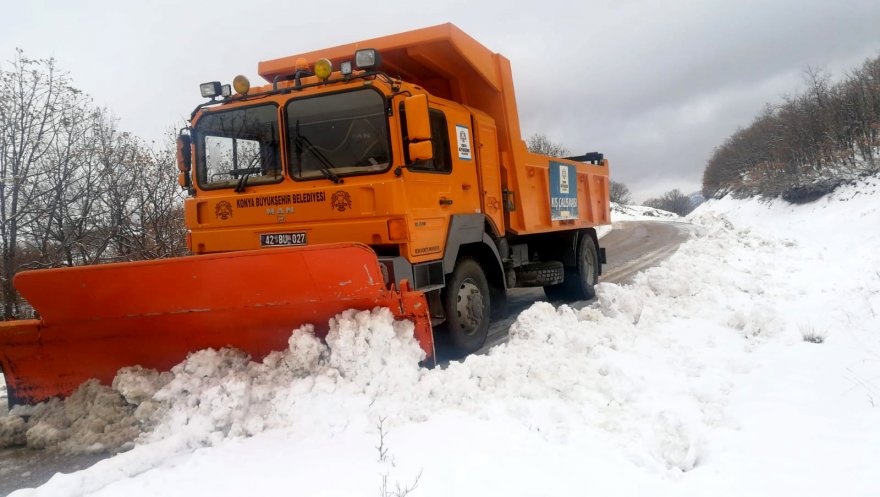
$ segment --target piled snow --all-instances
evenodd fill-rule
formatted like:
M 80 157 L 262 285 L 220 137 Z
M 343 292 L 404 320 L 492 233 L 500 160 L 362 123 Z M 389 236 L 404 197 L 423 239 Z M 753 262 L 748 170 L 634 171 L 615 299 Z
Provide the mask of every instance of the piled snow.
M 611 215 L 612 221 L 657 220 L 677 221 L 683 219 L 678 215 L 671 212 L 646 206 L 634 205 L 626 205 L 611 202 Z
M 19 445 L 24 445 L 36 449 L 52 448 L 67 454 L 92 453 L 120 450 L 130 448 L 131 442 L 141 431 L 137 421 L 133 416 L 134 407 L 126 402 L 122 395 L 106 386 L 100 385 L 96 380 L 90 380 L 82 385 L 71 395 L 62 401 L 55 399 L 33 406 L 18 406 L 12 409 L 7 416 L 0 417 L 0 448 Z
M 346 423 L 346 410 L 364 408 L 363 402 L 417 381 L 421 372 L 416 364 L 425 357 L 414 336 L 411 322 L 396 322 L 388 308 L 371 311 L 347 311 L 331 321 L 331 328 L 325 343 L 314 336 L 310 324 L 293 332 L 286 351 L 272 353 L 260 363 L 251 362 L 245 353 L 229 349 L 219 351 L 205 350 L 195 353 L 171 371 L 175 377 L 152 398 L 160 403 L 154 418 L 163 420 L 146 439 L 158 440 L 175 437 L 189 447 L 217 444 L 227 437 L 250 436 L 271 429 L 297 426 L 303 429 L 331 429 L 335 423 Z M 328 411 L 318 419 L 311 419 L 314 414 L 304 399 L 321 405 Z
M 395 323 L 387 310 L 342 313 L 333 321 L 326 344 L 315 339 L 309 326 L 295 331 L 287 348 L 256 364 L 236 350 L 198 351 L 166 376 L 143 370 L 129 370 L 114 383 L 139 426 L 152 426 L 133 449 L 72 475 L 58 475 L 38 489 L 12 495 L 259 495 L 294 489 L 297 495 L 358 495 L 418 484 L 414 495 L 550 495 L 582 493 L 676 495 L 878 495 L 880 487 L 872 462 L 880 459 L 880 271 L 880 195 L 875 181 L 835 193 L 835 198 L 801 207 L 724 199 L 703 204 L 689 218 L 706 228 L 663 264 L 637 275 L 632 285 L 600 284 L 597 304 L 578 310 L 538 302 L 520 315 L 510 329 L 510 342 L 442 369 L 419 369 L 420 354 L 409 323 Z M 809 333 L 822 335 L 822 343 L 804 341 Z
M 613 228 L 613 223 L 631 221 L 682 221 L 683 219 L 675 213 L 645 206 L 620 204 L 611 202 L 611 225 L 603 225 L 596 228 L 597 234 L 600 238 L 608 234 Z

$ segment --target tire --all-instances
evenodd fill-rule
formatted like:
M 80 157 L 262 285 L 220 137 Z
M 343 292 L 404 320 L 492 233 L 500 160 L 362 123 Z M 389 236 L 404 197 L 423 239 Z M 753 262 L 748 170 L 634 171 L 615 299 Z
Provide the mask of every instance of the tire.
M 557 261 L 530 263 L 522 266 L 516 269 L 516 286 L 521 287 L 530 287 L 549 286 L 545 283 L 560 283 L 564 281 L 565 275 L 565 269 L 562 263 Z
M 479 350 L 484 344 L 488 335 L 491 305 L 488 281 L 480 264 L 472 258 L 462 258 L 457 263 L 447 282 L 443 297 L 443 301 L 446 314 L 446 326 L 451 342 L 458 353 L 469 354 Z
M 577 266 L 572 268 L 566 268 L 564 281 L 560 284 L 544 286 L 545 295 L 551 300 L 575 301 L 582 300 L 589 300 L 595 297 L 595 286 L 598 281 L 598 260 L 596 244 L 590 234 L 583 234 L 578 245 Z

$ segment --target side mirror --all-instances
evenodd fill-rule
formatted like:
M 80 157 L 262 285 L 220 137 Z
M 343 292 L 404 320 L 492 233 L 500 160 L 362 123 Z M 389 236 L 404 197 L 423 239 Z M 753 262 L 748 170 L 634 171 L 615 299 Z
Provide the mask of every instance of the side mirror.
M 179 172 L 178 179 L 179 185 L 183 188 L 187 188 L 191 187 L 191 179 L 190 174 L 192 163 L 192 150 L 191 146 L 192 142 L 190 135 L 180 133 L 177 139 L 177 164 Z
M 428 107 L 427 96 L 423 94 L 409 97 L 404 100 L 404 109 L 406 120 L 407 131 L 409 142 L 409 154 L 411 162 L 433 159 L 433 147 L 431 141 L 431 131 Z
M 409 144 L 409 149 L 408 149 L 410 160 L 414 162 L 433 159 L 433 143 L 429 140 Z

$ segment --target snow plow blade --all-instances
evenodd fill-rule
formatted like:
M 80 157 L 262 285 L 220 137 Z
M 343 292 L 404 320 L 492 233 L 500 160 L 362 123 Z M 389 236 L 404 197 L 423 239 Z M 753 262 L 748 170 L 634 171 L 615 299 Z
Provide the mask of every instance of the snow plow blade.
M 432 362 L 434 350 L 429 311 L 424 295 L 402 284 L 400 291 L 386 286 L 376 254 L 366 245 L 347 243 L 304 247 L 280 248 L 183 257 L 170 259 L 22 272 L 15 277 L 14 284 L 42 319 L 0 322 L 0 366 L 6 379 L 9 405 L 36 403 L 57 396 L 66 396 L 91 377 L 109 385 L 120 367 L 137 365 L 166 371 L 186 358 L 187 353 L 205 348 L 237 347 L 259 360 L 272 351 L 285 349 L 292 331 L 303 324 L 312 323 L 320 337 L 327 333 L 328 320 L 346 309 L 371 309 L 378 306 L 389 307 L 395 317 L 415 322 L 415 336 Z

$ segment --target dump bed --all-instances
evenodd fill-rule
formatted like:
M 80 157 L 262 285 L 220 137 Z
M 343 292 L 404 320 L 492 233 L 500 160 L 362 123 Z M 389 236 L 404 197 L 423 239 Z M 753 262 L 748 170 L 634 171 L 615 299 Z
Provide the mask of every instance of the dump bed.
M 373 48 L 381 53 L 381 69 L 391 76 L 422 87 L 432 95 L 457 102 L 486 114 L 495 121 L 502 187 L 507 192 L 505 201 L 514 209 L 508 209 L 507 230 L 517 234 L 534 233 L 586 227 L 610 223 L 610 204 L 608 196 L 608 165 L 604 160 L 592 165 L 529 154 L 521 134 L 510 63 L 505 57 L 488 49 L 455 26 L 450 23 L 267 61 L 259 62 L 259 74 L 269 82 L 290 77 L 295 73 L 297 60 L 301 58 L 312 61 L 328 57 L 336 68 L 358 49 Z M 564 212 L 553 206 L 567 203 L 561 196 L 554 201 L 552 192 L 559 189 L 558 181 L 561 169 L 567 179 L 569 166 L 576 172 L 569 182 L 569 194 L 578 200 L 578 208 Z

